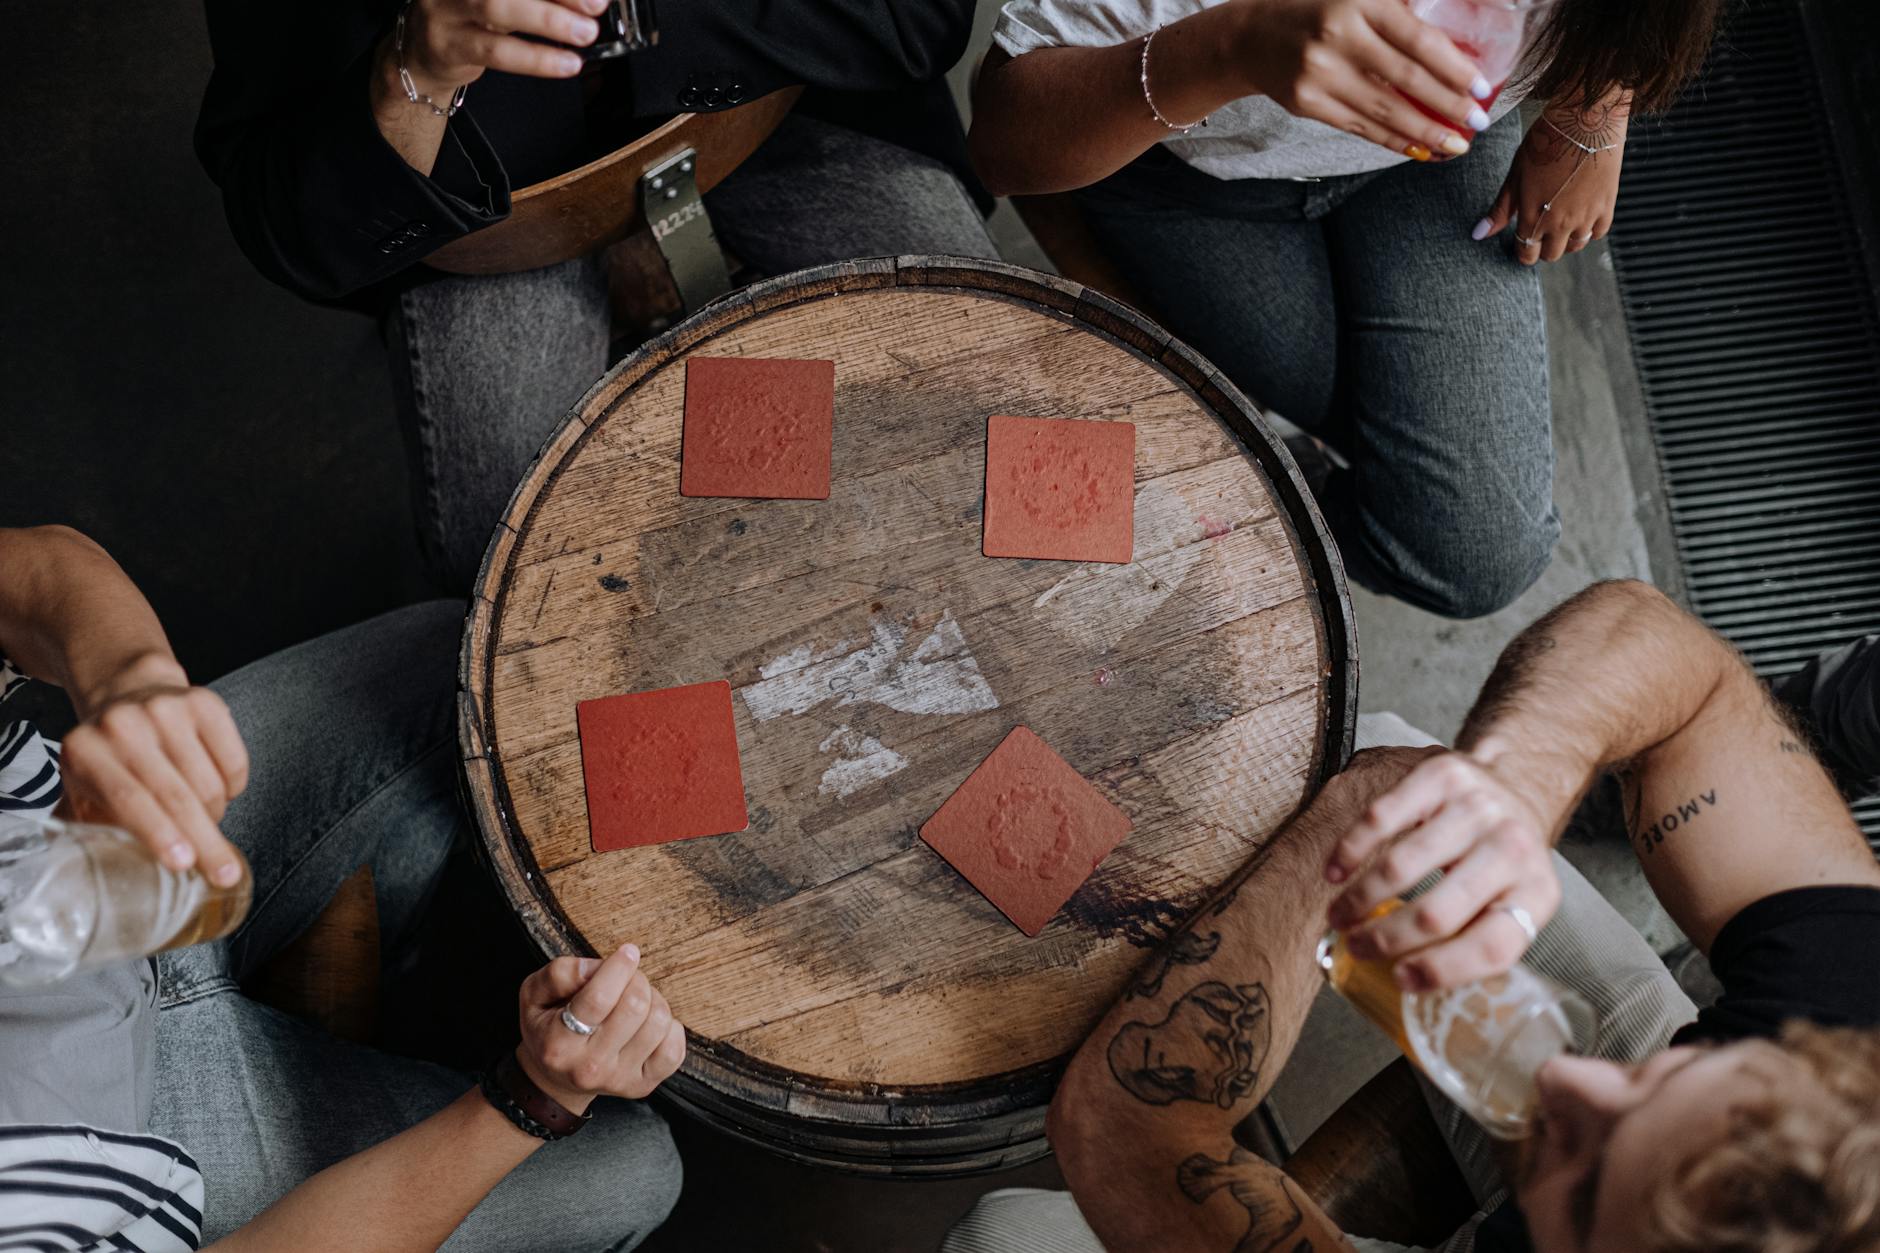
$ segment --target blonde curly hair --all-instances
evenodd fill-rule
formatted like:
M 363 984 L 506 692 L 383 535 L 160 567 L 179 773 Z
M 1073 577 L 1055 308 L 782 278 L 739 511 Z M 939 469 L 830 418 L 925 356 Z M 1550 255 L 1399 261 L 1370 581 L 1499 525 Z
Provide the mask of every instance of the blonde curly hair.
M 1684 1160 L 1649 1198 L 1641 1248 L 1651 1253 L 1875 1253 L 1880 1250 L 1880 1030 L 1824 1027 L 1792 1021 L 1771 1046 L 1818 1089 L 1814 1096 L 1798 1097 L 1792 1085 L 1778 1085 L 1732 1109 L 1730 1130 L 1717 1144 Z

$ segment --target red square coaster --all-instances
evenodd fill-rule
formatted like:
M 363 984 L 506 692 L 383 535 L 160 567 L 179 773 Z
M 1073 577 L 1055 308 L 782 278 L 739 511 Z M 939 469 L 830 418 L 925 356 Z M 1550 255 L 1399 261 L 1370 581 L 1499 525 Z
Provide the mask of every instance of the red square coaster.
M 992 416 L 988 424 L 983 550 L 988 557 L 1017 557 L 1129 563 L 1133 549 L 1134 457 L 1135 427 L 1123 422 Z
M 729 683 L 718 681 L 578 702 L 577 713 L 592 843 L 596 852 L 655 844 L 681 839 L 743 831 L 748 822 Z
M 694 357 L 687 360 L 680 494 L 690 497 L 827 499 L 830 493 L 833 420 L 834 365 L 833 361 Z
M 1035 937 L 1132 827 L 1129 818 L 1028 728 L 1015 728 L 920 830 L 921 837 L 1026 934 Z

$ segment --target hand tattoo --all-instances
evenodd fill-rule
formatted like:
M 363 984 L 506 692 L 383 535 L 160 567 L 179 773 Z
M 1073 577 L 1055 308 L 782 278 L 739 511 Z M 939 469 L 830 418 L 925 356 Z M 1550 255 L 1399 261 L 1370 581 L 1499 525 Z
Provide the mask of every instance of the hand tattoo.
M 1308 1237 L 1289 1244 L 1299 1234 L 1304 1222 L 1303 1211 L 1291 1194 L 1288 1182 L 1278 1169 L 1244 1148 L 1236 1146 L 1227 1161 L 1217 1161 L 1204 1154 L 1192 1155 L 1177 1168 L 1177 1182 L 1189 1200 L 1199 1205 L 1222 1187 L 1249 1213 L 1249 1227 L 1233 1253 L 1276 1253 L 1284 1247 L 1290 1253 L 1310 1253 L 1313 1246 Z
M 1125 1024 L 1110 1043 L 1106 1055 L 1114 1078 L 1130 1093 L 1146 1103 L 1160 1106 L 1183 1100 L 1211 1103 L 1224 1110 L 1232 1109 L 1254 1090 L 1269 1050 L 1271 1030 L 1268 995 L 1262 983 L 1231 986 L 1211 980 L 1186 992 L 1160 1023 L 1134 1022 Z
M 1649 855 L 1655 852 L 1656 847 L 1663 844 L 1666 836 L 1693 822 L 1708 808 L 1715 808 L 1719 803 L 1716 788 L 1690 797 L 1687 801 L 1679 803 L 1674 811 L 1666 813 L 1646 827 L 1637 831 L 1636 838 L 1640 853 Z

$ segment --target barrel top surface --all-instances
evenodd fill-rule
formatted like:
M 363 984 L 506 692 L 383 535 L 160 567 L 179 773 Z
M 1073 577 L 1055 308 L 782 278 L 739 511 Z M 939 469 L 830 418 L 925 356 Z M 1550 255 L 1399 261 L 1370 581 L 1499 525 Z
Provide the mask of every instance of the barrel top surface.
M 1078 1044 L 1152 946 L 1260 845 L 1349 750 L 1355 677 L 1343 581 L 1315 516 L 1243 400 L 1138 316 L 1064 283 L 997 266 L 922 265 L 906 259 L 835 267 L 746 290 L 627 359 L 587 396 L 525 477 L 486 560 L 464 645 L 462 727 L 470 793 L 497 874 L 529 929 L 549 952 L 606 952 L 630 939 L 694 1040 L 694 1055 L 841 1091 L 968 1085 L 1055 1063 Z M 1037 939 L 1027 938 L 918 838 L 917 831 L 1011 729 L 1032 729 L 1129 816 L 1134 828 Z M 751 826 L 742 833 L 597 854 L 591 848 L 575 705 L 583 699 L 720 679 L 730 681 Z M 980 549 L 987 418 L 997 414 L 1123 420 L 1136 424 L 1135 558 L 1129 565 L 984 558 Z M 678 489 L 686 357 L 693 355 L 833 359 L 836 372 L 833 486 L 827 501 L 684 499 Z

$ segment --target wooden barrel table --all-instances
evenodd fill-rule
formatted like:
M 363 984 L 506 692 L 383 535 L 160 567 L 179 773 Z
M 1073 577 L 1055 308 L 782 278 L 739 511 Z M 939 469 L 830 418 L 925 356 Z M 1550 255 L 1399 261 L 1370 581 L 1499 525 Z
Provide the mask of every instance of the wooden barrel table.
M 1289 457 L 1243 396 L 1191 351 L 1127 307 L 1071 283 L 996 263 L 902 257 L 846 263 L 757 284 L 716 303 L 613 368 L 546 443 L 493 538 L 478 581 L 462 654 L 460 724 L 469 791 L 488 859 L 519 916 L 547 955 L 604 953 L 631 939 L 690 1035 L 686 1065 L 661 1091 L 709 1123 L 799 1160 L 884 1175 L 945 1175 L 1011 1166 L 1045 1153 L 1043 1112 L 1064 1063 L 1152 947 L 1277 828 L 1350 753 L 1357 703 L 1351 608 L 1335 551 Z M 1134 828 L 1038 937 L 1028 939 L 916 835 L 920 827 L 1009 731 L 1024 724 L 1128 814 Z M 575 705 L 583 699 L 722 679 L 731 685 L 751 825 L 740 833 L 595 854 L 590 842 Z M 1130 564 L 991 559 L 980 554 L 987 418 L 998 415 L 1126 419 L 1136 426 L 1135 540 Z M 684 498 L 678 493 L 686 358 L 692 355 L 834 360 L 836 383 L 832 493 L 826 501 Z

